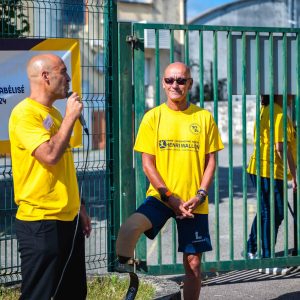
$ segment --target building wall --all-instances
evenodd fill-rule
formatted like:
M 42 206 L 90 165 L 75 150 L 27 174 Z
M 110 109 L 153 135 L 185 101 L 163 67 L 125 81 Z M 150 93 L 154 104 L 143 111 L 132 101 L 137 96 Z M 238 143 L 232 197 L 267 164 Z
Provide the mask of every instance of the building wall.
M 235 1 L 231 3 L 223 5 L 217 8 L 204 13 L 190 21 L 190 24 L 233 26 L 247 26 L 270 27 L 291 27 L 293 24 L 293 20 L 296 27 L 299 22 L 300 4 L 298 0 L 243 0 L 239 1 Z

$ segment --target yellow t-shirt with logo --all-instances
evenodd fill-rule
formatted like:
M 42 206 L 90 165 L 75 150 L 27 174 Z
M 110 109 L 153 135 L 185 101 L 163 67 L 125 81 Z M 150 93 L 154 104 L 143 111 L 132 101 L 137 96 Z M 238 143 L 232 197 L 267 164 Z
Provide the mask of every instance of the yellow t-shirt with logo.
M 38 161 L 32 154 L 36 148 L 56 134 L 62 122 L 62 117 L 58 110 L 53 107 L 49 108 L 27 97 L 15 107 L 11 114 L 9 122 L 9 132 L 11 148 L 15 201 L 18 206 L 16 218 L 25 221 L 48 220 L 55 220 L 70 221 L 74 219 L 79 209 L 79 195 L 76 175 L 71 148 L 68 147 L 57 164 L 53 166 L 46 165 Z
M 270 106 L 262 106 L 260 116 L 260 162 L 261 170 L 260 175 L 263 177 L 270 178 L 270 149 L 273 149 L 274 153 L 274 178 L 283 180 L 284 174 L 283 162 L 277 153 L 275 144 L 284 141 L 283 120 L 283 113 L 282 108 L 278 104 L 274 103 L 274 145 L 270 145 Z M 296 161 L 296 144 L 295 131 L 291 120 L 287 117 L 287 141 L 291 150 L 295 163 Z M 249 164 L 247 169 L 248 173 L 256 175 L 256 149 L 255 145 L 256 137 L 256 127 L 254 127 L 254 151 L 250 159 Z M 288 172 L 288 179 L 292 179 L 290 172 Z
M 197 191 L 200 187 L 204 171 L 206 154 L 220 150 L 224 148 L 215 122 L 211 113 L 192 104 L 184 111 L 177 111 L 171 110 L 165 103 L 152 109 L 145 114 L 139 128 L 134 148 L 135 151 L 151 154 L 156 156 L 156 167 L 170 191 L 174 194 L 180 197 L 183 201 L 187 201 L 196 195 Z M 208 198 L 204 203 L 196 208 L 195 213 L 204 214 L 208 214 Z M 150 184 L 149 188 L 146 195 L 155 197 L 160 200 L 160 196 L 157 190 Z

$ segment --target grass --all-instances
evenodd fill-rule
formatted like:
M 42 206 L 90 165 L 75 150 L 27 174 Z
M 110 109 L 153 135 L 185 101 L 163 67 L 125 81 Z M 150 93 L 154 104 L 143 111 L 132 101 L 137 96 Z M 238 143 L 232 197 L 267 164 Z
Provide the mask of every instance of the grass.
M 118 300 L 124 299 L 128 288 L 129 283 L 129 279 L 120 278 L 119 276 L 115 275 L 108 276 L 98 277 L 88 281 L 88 293 L 87 300 L 99 300 L 97 299 L 106 300 Z M 149 300 L 153 299 L 155 294 L 155 290 L 153 286 L 147 283 L 141 282 L 139 288 L 136 298 L 138 300 Z M 0 300 L 15 300 L 19 299 L 20 295 L 20 290 L 17 288 L 7 288 L 3 286 L 0 286 Z

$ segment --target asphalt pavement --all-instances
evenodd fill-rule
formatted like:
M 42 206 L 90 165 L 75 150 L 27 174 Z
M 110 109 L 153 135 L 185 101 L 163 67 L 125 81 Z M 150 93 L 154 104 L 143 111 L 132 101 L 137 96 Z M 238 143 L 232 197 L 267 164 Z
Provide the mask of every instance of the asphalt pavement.
M 295 267 L 290 269 L 290 273 L 286 275 L 273 275 L 263 274 L 256 270 L 232 271 L 219 274 L 203 274 L 202 287 L 200 297 L 201 300 L 215 300 L 219 299 L 226 300 L 243 300 L 247 299 L 264 300 L 273 300 L 277 299 L 284 300 L 300 300 L 300 267 Z M 173 281 L 182 286 L 183 275 L 177 276 L 162 276 L 170 281 Z
M 284 300 L 300 300 L 300 266 L 288 269 L 288 274 L 282 275 L 275 275 L 260 273 L 258 269 L 238 271 L 234 271 L 219 273 L 203 274 L 202 286 L 200 300 L 213 300 L 217 299 L 228 300 L 250 299 L 261 300 L 279 299 Z M 234 220 L 234 255 L 235 259 L 241 259 L 242 244 L 243 238 L 243 186 L 242 182 L 243 158 L 243 148 L 239 145 L 234 145 L 233 158 L 233 163 L 234 167 L 233 172 L 233 186 L 234 208 L 233 216 Z M 230 218 L 228 202 L 228 147 L 219 153 L 219 188 L 220 204 L 219 208 L 220 232 L 220 259 L 223 260 L 229 259 L 229 222 Z M 249 232 L 251 224 L 256 212 L 256 195 L 255 191 L 248 179 L 247 187 L 248 227 Z M 215 221 L 214 188 L 210 188 L 210 212 L 209 217 L 210 221 L 210 230 L 213 244 L 215 235 L 213 226 Z M 277 253 L 284 250 L 284 227 L 282 223 L 279 232 L 275 252 Z M 288 219 L 289 237 L 289 249 L 293 248 L 293 230 L 293 219 L 289 213 Z M 164 276 L 164 277 L 181 285 L 183 280 L 183 275 L 178 276 Z M 207 261 L 214 260 L 214 251 L 206 253 Z M 248 144 L 247 151 L 247 162 L 252 152 L 252 146 Z M 164 229 L 168 237 L 171 229 L 167 225 Z M 155 249 L 155 243 L 152 243 L 148 249 Z M 148 252 L 148 259 L 154 257 Z M 178 262 L 182 259 L 178 252 Z M 168 252 L 170 247 L 166 247 L 164 251 Z M 167 253 L 166 257 L 172 254 Z M 293 199 L 290 195 L 288 199 Z

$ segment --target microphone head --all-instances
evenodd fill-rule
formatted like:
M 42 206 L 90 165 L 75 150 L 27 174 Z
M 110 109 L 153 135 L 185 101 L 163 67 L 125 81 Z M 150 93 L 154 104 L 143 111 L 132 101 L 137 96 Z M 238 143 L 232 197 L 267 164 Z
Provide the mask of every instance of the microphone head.
M 73 93 L 73 91 L 69 91 L 68 93 L 67 91 L 66 98 L 69 98 Z

